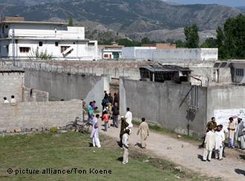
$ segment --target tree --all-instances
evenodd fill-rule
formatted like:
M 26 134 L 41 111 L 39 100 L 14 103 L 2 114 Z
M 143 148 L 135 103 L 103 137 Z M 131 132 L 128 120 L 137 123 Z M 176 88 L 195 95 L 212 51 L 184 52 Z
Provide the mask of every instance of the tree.
M 185 27 L 184 29 L 184 33 L 186 38 L 186 47 L 189 48 L 198 48 L 199 46 L 199 40 L 198 29 L 197 25 L 193 24 L 193 25 Z
M 213 38 L 207 38 L 203 44 L 202 43 L 201 48 L 217 48 L 217 40 Z
M 177 48 L 184 48 L 185 46 L 185 42 L 182 41 L 182 40 L 178 40 L 173 43 L 175 43 Z
M 142 45 L 138 42 L 130 40 L 131 39 L 123 38 L 125 39 L 121 39 L 117 40 L 117 43 L 120 45 L 124 45 L 126 47 L 140 46 Z
M 141 39 L 141 44 L 151 44 L 152 43 L 148 37 L 145 37 Z
M 236 17 L 226 20 L 223 30 L 219 27 L 217 30 L 217 42 L 219 50 L 219 58 L 224 59 L 244 59 L 245 57 L 245 15 L 240 14 Z
M 72 17 L 69 17 L 68 24 L 68 26 L 73 26 L 73 21 Z

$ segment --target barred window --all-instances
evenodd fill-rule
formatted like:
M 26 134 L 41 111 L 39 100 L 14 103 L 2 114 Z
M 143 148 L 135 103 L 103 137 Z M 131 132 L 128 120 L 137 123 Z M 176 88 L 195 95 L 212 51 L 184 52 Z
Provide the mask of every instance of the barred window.
M 244 69 L 236 69 L 236 76 L 242 76 L 243 78 L 244 74 Z
M 28 53 L 30 51 L 30 47 L 20 47 L 19 49 L 21 53 Z

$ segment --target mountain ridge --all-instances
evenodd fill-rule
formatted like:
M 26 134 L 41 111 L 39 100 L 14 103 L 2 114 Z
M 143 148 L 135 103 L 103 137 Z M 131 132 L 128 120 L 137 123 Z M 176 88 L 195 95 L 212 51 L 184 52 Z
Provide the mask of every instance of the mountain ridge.
M 100 24 L 111 30 L 125 34 L 143 33 L 152 32 L 158 30 L 168 29 L 169 30 L 179 29 L 196 23 L 200 30 L 213 30 L 224 23 L 226 19 L 239 15 L 242 12 L 237 9 L 219 5 L 171 5 L 160 0 L 102 0 L 98 1 L 94 0 L 55 0 L 51 3 L 47 0 L 43 0 L 38 3 L 33 0 L 3 0 L 4 4 L 0 2 L 0 11 L 1 15 L 14 16 L 16 15 L 23 16 L 28 20 L 33 20 L 40 21 L 56 19 L 67 20 L 71 17 L 74 19 L 74 22 L 81 22 L 88 21 Z M 15 1 L 23 4 L 20 5 L 14 5 Z

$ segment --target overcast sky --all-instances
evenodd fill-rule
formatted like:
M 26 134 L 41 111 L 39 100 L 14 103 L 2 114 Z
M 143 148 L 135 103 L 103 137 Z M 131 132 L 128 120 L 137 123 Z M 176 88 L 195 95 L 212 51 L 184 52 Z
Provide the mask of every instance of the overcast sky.
M 245 0 L 165 0 L 163 1 L 175 2 L 181 4 L 219 4 L 235 7 L 241 6 L 245 6 Z

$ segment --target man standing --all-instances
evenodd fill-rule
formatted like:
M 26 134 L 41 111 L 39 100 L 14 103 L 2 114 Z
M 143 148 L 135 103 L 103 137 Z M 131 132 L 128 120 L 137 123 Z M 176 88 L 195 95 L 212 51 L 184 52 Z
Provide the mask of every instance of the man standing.
M 115 103 L 112 109 L 113 124 L 114 127 L 118 128 L 118 120 L 119 112 L 119 108 L 117 103 Z
M 228 147 L 233 148 L 234 148 L 234 139 L 236 127 L 235 122 L 233 119 L 233 117 L 231 117 L 229 118 L 228 131 L 228 138 L 229 140 Z
M 124 151 L 123 156 L 123 160 L 122 164 L 127 164 L 128 162 L 128 145 L 129 147 L 128 142 L 130 130 L 128 129 L 127 128 L 124 132 L 123 136 L 122 137 L 122 146 Z
M 132 121 L 132 112 L 131 112 L 129 107 L 127 107 L 127 111 L 125 116 L 126 122 L 128 123 L 128 127 L 130 130 L 133 126 Z
M 204 148 L 203 157 L 203 161 L 207 161 L 205 160 L 211 161 L 211 158 L 212 152 L 215 146 L 215 136 L 214 131 L 209 128 L 208 127 L 208 132 L 206 134 L 204 144 L 205 144 Z
M 99 137 L 99 131 L 98 124 L 99 114 L 95 114 L 97 115 L 93 118 L 93 125 L 91 134 L 90 138 L 91 136 L 92 140 L 93 147 L 97 146 L 99 148 L 101 147 Z
M 149 135 L 149 129 L 148 125 L 145 121 L 145 118 L 142 118 L 142 122 L 139 126 L 137 133 L 137 135 L 140 135 L 141 144 L 141 148 L 146 148 L 146 140 Z

